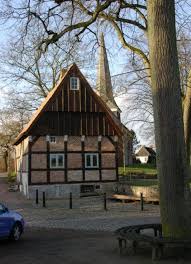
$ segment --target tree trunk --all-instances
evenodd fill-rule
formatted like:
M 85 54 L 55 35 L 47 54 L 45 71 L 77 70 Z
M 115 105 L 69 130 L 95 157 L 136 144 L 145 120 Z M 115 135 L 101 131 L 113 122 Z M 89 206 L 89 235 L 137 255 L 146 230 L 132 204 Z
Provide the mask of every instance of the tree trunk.
M 184 193 L 184 180 L 188 174 L 188 169 L 186 159 L 185 143 L 184 138 L 180 83 L 178 61 L 176 41 L 175 18 L 175 7 L 174 0 L 148 0 L 148 30 L 151 70 L 152 90 L 154 117 L 157 154 L 157 163 L 159 179 L 160 195 L 160 202 L 161 218 L 164 236 L 183 237 L 189 235 L 186 223 L 187 218 L 186 215 Z
M 187 159 L 188 164 L 190 164 L 190 146 L 191 130 L 191 126 L 190 122 L 191 118 L 191 69 L 188 76 L 186 91 L 186 95 L 184 101 L 183 113 L 184 129 L 184 134 L 186 147 Z

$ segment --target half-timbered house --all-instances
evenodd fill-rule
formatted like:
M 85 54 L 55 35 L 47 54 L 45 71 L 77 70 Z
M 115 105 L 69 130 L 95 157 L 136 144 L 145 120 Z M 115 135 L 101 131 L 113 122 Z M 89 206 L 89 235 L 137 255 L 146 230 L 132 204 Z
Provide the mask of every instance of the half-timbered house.
M 32 198 L 36 189 L 43 191 L 50 197 L 59 197 L 68 196 L 69 192 L 78 195 L 82 192 L 87 191 L 105 191 L 112 188 L 114 182 L 118 181 L 118 166 L 124 162 L 128 163 L 132 163 L 132 143 L 133 133 L 128 130 L 120 121 L 120 110 L 114 100 L 107 56 L 103 36 L 102 36 L 100 48 L 99 61 L 96 91 L 93 90 L 75 63 L 66 70 L 62 70 L 60 78 L 57 84 L 51 91 L 33 116 L 30 121 L 18 136 L 15 142 L 16 150 L 17 178 L 20 185 L 20 189 L 27 197 Z

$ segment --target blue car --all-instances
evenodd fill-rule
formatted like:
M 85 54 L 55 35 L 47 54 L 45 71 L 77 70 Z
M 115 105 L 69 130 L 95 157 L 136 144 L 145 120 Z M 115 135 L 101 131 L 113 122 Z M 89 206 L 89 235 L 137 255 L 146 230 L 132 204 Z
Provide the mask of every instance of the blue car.
M 10 210 L 7 208 L 2 204 L 0 204 L 0 239 L 8 238 L 12 240 L 17 241 L 19 240 L 24 230 L 24 220 L 22 216 L 18 213 Z

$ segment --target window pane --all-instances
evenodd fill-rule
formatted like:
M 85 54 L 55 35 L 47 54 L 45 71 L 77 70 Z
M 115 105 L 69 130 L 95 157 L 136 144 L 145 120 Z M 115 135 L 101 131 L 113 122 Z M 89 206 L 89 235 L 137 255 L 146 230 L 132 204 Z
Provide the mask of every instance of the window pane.
M 51 168 L 56 167 L 56 155 L 51 155 L 50 160 L 50 166 L 53 167 Z
M 91 166 L 91 156 L 90 155 L 86 155 L 86 166 L 89 167 Z
M 63 155 L 58 155 L 58 167 L 63 167 L 64 166 L 64 162 Z
M 93 167 L 97 167 L 98 165 L 97 155 L 93 155 Z
M 77 80 L 78 79 L 74 78 L 72 80 L 72 86 L 73 88 L 77 88 Z
M 52 143 L 56 143 L 56 137 L 55 136 L 51 136 L 50 139 L 51 144 Z
M 76 77 L 71 77 L 70 80 L 70 87 L 71 85 L 70 89 L 74 90 L 78 90 L 78 78 Z

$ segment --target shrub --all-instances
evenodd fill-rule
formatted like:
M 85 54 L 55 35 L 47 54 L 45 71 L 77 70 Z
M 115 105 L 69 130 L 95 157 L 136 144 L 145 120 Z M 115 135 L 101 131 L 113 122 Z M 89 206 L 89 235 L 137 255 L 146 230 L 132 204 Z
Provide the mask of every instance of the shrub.
M 16 182 L 16 172 L 9 172 L 8 175 L 8 181 L 9 183 L 13 183 Z

